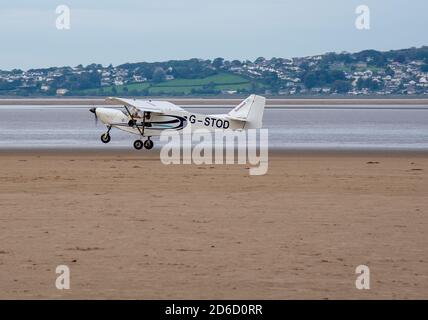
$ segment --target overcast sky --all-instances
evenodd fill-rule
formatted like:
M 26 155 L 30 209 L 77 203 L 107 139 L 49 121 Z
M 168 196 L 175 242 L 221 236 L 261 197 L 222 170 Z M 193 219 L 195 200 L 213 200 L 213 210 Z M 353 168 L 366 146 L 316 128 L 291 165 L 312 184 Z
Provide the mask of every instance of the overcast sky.
M 1 50 L 0 69 L 41 67 L 98 63 L 115 65 L 127 62 L 150 61 L 160 61 L 172 59 L 183 59 L 195 57 L 212 59 L 219 56 L 229 59 L 253 59 L 259 57 L 290 57 L 311 55 L 333 51 L 356 51 L 367 49 L 387 50 L 417 46 L 428 45 L 428 0 L 208 0 L 128 0 L 114 1 L 74 0 L 43 1 L 25 0 L 10 1 L 0 0 L 0 36 Z M 368 5 L 371 11 L 371 29 L 362 31 L 355 28 L 356 7 L 363 4 Z M 63 3 L 71 9 L 71 30 L 57 30 L 55 23 L 57 16 L 55 8 Z

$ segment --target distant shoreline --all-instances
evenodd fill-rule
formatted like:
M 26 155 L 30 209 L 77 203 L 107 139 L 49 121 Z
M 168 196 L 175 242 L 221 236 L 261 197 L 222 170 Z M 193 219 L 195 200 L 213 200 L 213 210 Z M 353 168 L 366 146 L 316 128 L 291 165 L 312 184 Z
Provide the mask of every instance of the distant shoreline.
M 294 98 L 290 99 L 276 98 L 267 98 L 267 106 L 276 106 L 299 105 L 305 106 L 318 105 L 405 105 L 423 105 L 428 106 L 428 98 L 385 98 L 381 99 L 377 98 L 367 98 L 363 99 L 357 98 L 337 98 L 333 99 L 329 98 Z M 18 98 L 14 99 L 0 99 L 0 105 L 106 105 L 111 104 L 100 98 Z M 152 98 L 155 99 L 169 101 L 178 105 L 196 105 L 200 106 L 233 105 L 238 104 L 243 98 L 180 98 Z

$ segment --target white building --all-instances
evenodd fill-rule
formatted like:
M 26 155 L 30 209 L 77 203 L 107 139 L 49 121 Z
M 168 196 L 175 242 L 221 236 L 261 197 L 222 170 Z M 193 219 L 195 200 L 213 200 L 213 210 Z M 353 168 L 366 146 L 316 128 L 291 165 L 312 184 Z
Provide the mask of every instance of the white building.
M 56 92 L 57 95 L 65 95 L 69 90 L 61 88 L 62 89 L 57 89 Z

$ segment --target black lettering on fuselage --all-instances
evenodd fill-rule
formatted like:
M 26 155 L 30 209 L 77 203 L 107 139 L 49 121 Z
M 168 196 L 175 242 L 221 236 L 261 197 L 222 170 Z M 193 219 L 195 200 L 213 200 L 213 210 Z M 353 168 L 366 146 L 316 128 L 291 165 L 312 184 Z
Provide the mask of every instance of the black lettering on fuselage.
M 206 117 L 204 120 L 204 125 L 206 126 L 220 128 L 226 129 L 229 128 L 230 124 L 231 123 L 227 120 L 226 120 L 215 118 Z

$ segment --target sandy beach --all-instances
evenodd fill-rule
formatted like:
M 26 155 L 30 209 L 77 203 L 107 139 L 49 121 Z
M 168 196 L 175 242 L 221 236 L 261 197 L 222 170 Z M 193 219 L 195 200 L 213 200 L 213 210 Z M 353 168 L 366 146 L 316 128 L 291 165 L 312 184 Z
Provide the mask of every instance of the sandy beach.
M 0 156 L 0 299 L 26 298 L 190 299 L 331 299 L 428 298 L 428 155 L 408 153 L 270 153 L 268 174 L 261 176 L 249 176 L 247 165 L 162 165 L 156 152 L 3 152 Z M 71 272 L 71 289 L 60 291 L 55 288 L 55 267 L 62 264 L 69 265 Z M 355 288 L 355 268 L 362 264 L 369 266 L 371 274 L 371 289 L 362 291 Z

